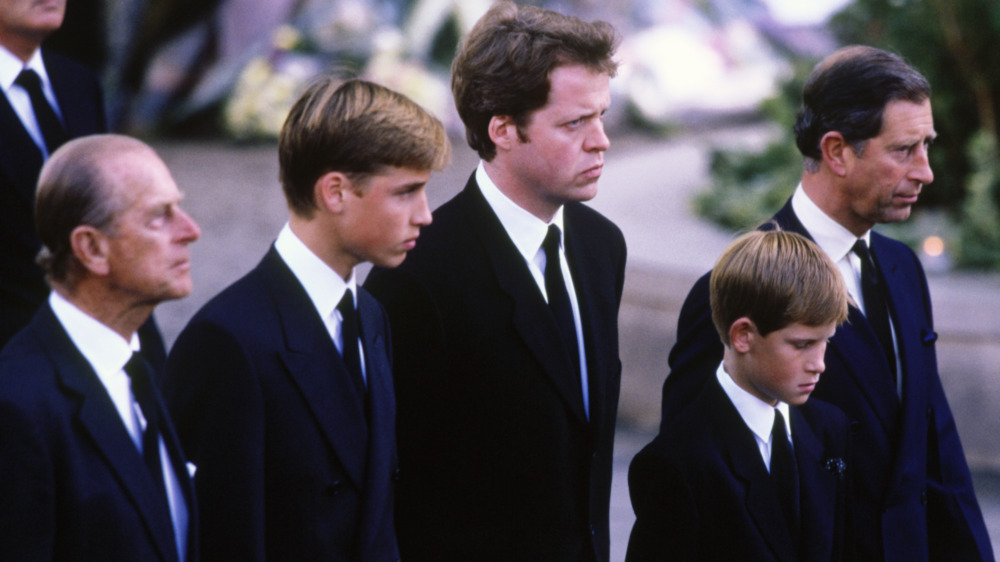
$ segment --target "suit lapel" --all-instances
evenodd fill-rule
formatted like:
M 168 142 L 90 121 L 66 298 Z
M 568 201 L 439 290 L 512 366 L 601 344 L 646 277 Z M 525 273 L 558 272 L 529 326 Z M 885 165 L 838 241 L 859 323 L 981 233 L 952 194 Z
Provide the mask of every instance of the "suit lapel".
M 344 366 L 341 358 L 323 323 L 301 285 L 273 247 L 258 266 L 257 272 L 273 298 L 278 312 L 281 331 L 285 339 L 285 351 L 279 353 L 291 377 L 348 474 L 360 490 L 363 486 L 368 433 L 362 401 Z
M 5 95 L 0 95 L 0 168 L 9 179 L 11 184 L 25 201 L 26 209 L 33 209 L 35 187 L 39 171 L 42 165 L 42 153 L 27 132 Z
M 63 387 L 79 397 L 78 419 L 121 485 L 126 496 L 130 499 L 148 531 L 152 542 L 166 561 L 177 559 L 169 508 L 163 502 L 138 451 L 107 392 L 89 364 L 73 344 L 46 303 L 36 318 L 40 323 L 36 325 Z
M 554 318 L 547 305 L 522 256 L 516 248 L 497 217 L 479 190 L 473 175 L 462 194 L 471 229 L 476 233 L 492 267 L 494 276 L 501 290 L 509 296 L 513 308 L 511 320 L 522 341 L 540 364 L 570 409 L 582 423 L 587 423 L 580 380 L 564 350 Z M 582 291 L 578 288 L 578 296 Z
M 76 74 L 66 71 L 64 61 L 49 56 L 43 48 L 43 57 L 49 78 L 62 115 L 68 138 L 72 139 L 104 130 L 104 123 L 96 123 L 97 130 L 95 130 L 95 115 L 102 116 L 98 121 L 103 120 L 104 110 L 100 107 L 92 107 L 90 97 L 81 94 L 80 90 L 84 85 L 80 83 Z
M 369 431 L 367 471 L 363 499 L 362 521 L 358 528 L 367 530 L 367 536 L 361 536 L 361 552 L 365 552 L 380 539 L 379 531 L 383 529 L 379 522 L 391 520 L 393 515 L 385 512 L 392 507 L 390 483 L 396 464 L 395 415 L 396 409 L 389 351 L 392 347 L 384 328 L 387 324 L 380 306 L 366 290 L 358 288 L 358 315 L 365 352 Z
M 871 238 L 872 250 L 887 287 L 888 302 L 898 349 L 897 358 L 903 372 L 901 407 L 898 399 L 893 403 L 898 406 L 891 411 L 894 419 L 905 418 L 898 422 L 902 432 L 921 430 L 926 427 L 927 396 L 925 390 L 928 386 L 926 379 L 926 369 L 918 349 L 908 348 L 908 342 L 924 342 L 924 334 L 919 330 L 929 330 L 925 319 L 919 316 L 911 304 L 920 290 L 915 284 L 915 280 L 906 276 L 901 260 L 908 257 L 898 252 L 892 252 L 884 237 L 873 231 Z M 925 442 L 925 436 L 901 434 L 897 442 L 904 448 L 908 444 Z M 894 463 L 890 484 L 893 488 L 897 486 L 905 468 L 901 463 Z M 898 458 L 911 458 L 925 454 L 921 452 L 912 455 L 900 454 Z M 897 435 L 894 425 L 891 435 Z M 893 388 L 893 398 L 897 397 Z
M 886 433 L 894 435 L 899 406 L 899 400 L 891 383 L 892 379 L 888 369 L 888 363 L 877 339 L 867 320 L 858 308 L 852 305 L 849 309 L 849 316 L 847 322 L 838 328 L 828 347 L 827 354 L 834 353 L 839 357 L 872 406 L 872 410 L 877 414 Z M 773 218 L 784 230 L 795 232 L 812 240 L 811 236 L 793 212 L 790 198 L 785 205 Z
M 802 518 L 802 534 L 800 543 L 804 559 L 820 559 L 824 553 L 833 552 L 833 508 L 837 503 L 837 476 L 821 466 L 827 457 L 822 443 L 798 408 L 792 407 L 790 413 L 794 449 L 800 480 L 800 511 Z
M 587 368 L 588 384 L 590 388 L 590 417 L 593 427 L 602 427 L 601 422 L 608 413 L 608 405 L 604 400 L 610 395 L 616 395 L 605 390 L 608 381 L 606 375 L 611 371 L 604 363 L 610 357 L 617 357 L 613 350 L 605 352 L 597 351 L 615 335 L 608 335 L 607 327 L 617 322 L 617 317 L 606 318 L 601 315 L 606 311 L 618 311 L 616 298 L 612 291 L 613 283 L 596 283 L 595 274 L 612 272 L 603 271 L 606 267 L 594 260 L 600 251 L 593 247 L 598 241 L 593 240 L 585 228 L 577 222 L 578 218 L 573 205 L 566 205 L 564 214 L 566 254 L 580 311 Z
M 765 466 L 753 434 L 714 377 L 709 386 L 711 394 L 709 404 L 712 418 L 730 460 L 730 469 L 746 486 L 746 508 L 758 529 L 778 559 L 792 562 L 798 558 L 778 500 L 775 487 Z

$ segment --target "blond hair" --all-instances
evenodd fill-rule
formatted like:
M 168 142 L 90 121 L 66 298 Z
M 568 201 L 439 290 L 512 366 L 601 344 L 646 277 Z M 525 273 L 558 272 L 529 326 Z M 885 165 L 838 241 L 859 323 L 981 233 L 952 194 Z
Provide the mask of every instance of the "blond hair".
M 762 336 L 796 323 L 808 326 L 818 326 L 830 323 L 842 324 L 847 318 L 849 297 L 841 274 L 830 258 L 815 244 L 799 234 L 778 230 L 754 231 L 743 235 L 728 246 L 716 263 L 710 278 L 710 299 L 713 321 L 724 344 L 730 346 L 729 329 L 738 318 L 747 317 L 753 322 Z
M 325 173 L 335 171 L 343 173 L 359 183 L 389 167 L 439 171 L 446 166 L 450 157 L 450 144 L 442 123 L 416 103 L 404 95 L 374 83 L 353 79 L 342 83 L 335 76 L 326 76 L 313 83 L 293 106 L 282 128 L 279 139 L 280 178 L 289 208 L 298 215 L 309 217 L 316 208 L 313 189 L 316 181 Z

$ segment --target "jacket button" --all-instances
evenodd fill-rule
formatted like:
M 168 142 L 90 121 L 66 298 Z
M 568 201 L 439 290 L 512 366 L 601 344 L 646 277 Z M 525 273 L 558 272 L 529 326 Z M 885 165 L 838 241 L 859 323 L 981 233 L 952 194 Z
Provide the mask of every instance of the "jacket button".
M 341 490 L 343 486 L 341 481 L 338 480 L 327 486 L 325 491 L 328 496 L 334 496 L 338 495 Z
M 395 483 L 399 481 L 400 473 L 400 468 L 395 468 L 392 474 L 392 479 Z
M 932 406 L 927 407 L 926 416 L 929 420 L 933 415 L 934 411 Z
M 920 494 L 920 502 L 922 506 L 926 506 L 928 501 L 928 496 L 926 491 L 922 491 Z

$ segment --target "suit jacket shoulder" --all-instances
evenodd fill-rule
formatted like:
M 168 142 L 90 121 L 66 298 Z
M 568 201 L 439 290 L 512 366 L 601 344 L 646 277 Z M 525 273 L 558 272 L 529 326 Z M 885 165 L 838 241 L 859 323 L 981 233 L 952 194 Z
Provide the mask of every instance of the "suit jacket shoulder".
M 366 291 L 358 291 L 358 312 L 366 354 L 368 392 L 363 397 L 351 381 L 324 323 L 301 285 L 273 247 L 256 268 L 209 301 L 184 328 L 168 357 L 165 392 L 182 440 L 198 470 L 195 477 L 201 493 L 204 557 L 223 560 L 306 559 L 322 558 L 388 560 L 398 557 L 392 522 L 393 479 L 397 465 L 395 443 L 395 411 L 387 323 L 383 310 Z
M 48 305 L 43 305 L 29 325 L 17 335 L 0 357 L 0 497 L 0 559 L 173 560 L 177 558 L 170 515 L 104 386 L 57 320 Z M 165 420 L 163 437 L 172 453 L 181 454 L 173 439 L 172 425 Z M 186 498 L 193 498 L 185 471 L 177 475 Z M 189 502 L 189 532 L 195 534 L 196 512 Z M 183 458 L 177 458 L 174 466 L 183 465 Z M 197 560 L 193 551 L 188 560 Z

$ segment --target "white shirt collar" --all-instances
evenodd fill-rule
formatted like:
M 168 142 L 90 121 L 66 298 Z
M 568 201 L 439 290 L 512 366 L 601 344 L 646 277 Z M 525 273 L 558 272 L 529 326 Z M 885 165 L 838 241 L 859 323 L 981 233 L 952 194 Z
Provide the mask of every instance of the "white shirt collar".
M 772 428 L 774 421 L 774 411 L 776 407 L 782 414 L 786 422 L 786 431 L 790 432 L 789 405 L 781 401 L 775 406 L 770 405 L 738 386 L 724 368 L 721 362 L 716 373 L 717 379 L 723 390 L 729 398 L 746 424 L 759 439 L 766 443 L 770 442 Z
M 526 261 L 532 261 L 538 252 L 547 234 L 548 228 L 552 223 L 558 226 L 561 233 L 565 234 L 562 205 L 557 211 L 551 222 L 547 223 L 520 207 L 500 190 L 488 175 L 481 160 L 476 171 L 476 181 L 484 197 L 500 221 L 506 232 Z
M 849 254 L 858 238 L 852 233 L 821 210 L 808 196 L 800 183 L 793 194 L 791 203 L 793 211 L 818 246 L 835 262 L 842 260 Z M 861 237 L 870 246 L 870 229 Z
M 279 255 L 302 285 L 315 307 L 321 318 L 327 318 L 333 313 L 347 289 L 351 289 L 356 304 L 357 300 L 356 278 L 352 269 L 351 277 L 347 282 L 322 260 L 298 238 L 286 222 L 274 244 Z
M 106 387 L 111 383 L 110 378 L 118 375 L 131 357 L 133 352 L 139 350 L 139 340 L 137 335 L 133 334 L 130 341 L 126 341 L 121 335 L 80 309 L 56 291 L 50 291 L 49 303 L 54 313 L 66 331 L 73 343 L 90 364 Z
M 5 92 L 9 91 L 17 77 L 24 68 L 29 68 L 35 71 L 39 76 L 44 89 L 48 89 L 49 79 L 42 58 L 40 49 L 36 50 L 26 65 L 5 47 L 0 46 L 0 84 Z

